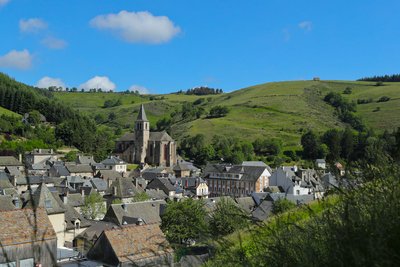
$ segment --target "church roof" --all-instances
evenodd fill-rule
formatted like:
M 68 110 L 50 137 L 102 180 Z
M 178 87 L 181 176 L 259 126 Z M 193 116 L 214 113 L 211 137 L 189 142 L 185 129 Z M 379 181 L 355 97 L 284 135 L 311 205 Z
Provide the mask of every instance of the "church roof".
M 142 103 L 139 110 L 139 113 L 137 119 L 139 121 L 148 121 L 144 108 L 144 106 Z
M 118 139 L 118 141 L 135 141 L 135 134 L 133 132 L 129 132 L 125 134 Z
M 160 132 L 150 132 L 150 133 L 149 141 L 169 141 L 173 142 L 174 140 L 170 137 L 168 133 L 164 131 Z

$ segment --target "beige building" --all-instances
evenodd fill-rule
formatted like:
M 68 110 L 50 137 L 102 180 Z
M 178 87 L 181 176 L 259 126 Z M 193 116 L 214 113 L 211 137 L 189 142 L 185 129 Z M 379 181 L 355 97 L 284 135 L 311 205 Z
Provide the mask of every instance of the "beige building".
M 170 137 L 168 133 L 164 131 L 160 132 L 150 132 L 150 124 L 147 118 L 143 105 L 141 105 L 135 125 L 134 132 L 128 133 L 122 136 L 116 143 L 116 151 L 120 158 L 129 163 L 147 164 L 159 166 L 174 166 L 176 163 L 176 142 Z

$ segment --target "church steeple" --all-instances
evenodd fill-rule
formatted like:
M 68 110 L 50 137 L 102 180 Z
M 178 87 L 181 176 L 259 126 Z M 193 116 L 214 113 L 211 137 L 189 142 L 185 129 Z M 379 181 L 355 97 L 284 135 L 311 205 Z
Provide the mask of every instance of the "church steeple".
M 146 156 L 147 152 L 148 142 L 150 134 L 149 129 L 150 131 L 150 126 L 145 111 L 143 103 L 140 107 L 137 119 L 135 123 L 135 161 L 138 163 L 145 163 Z
M 139 115 L 138 113 L 137 121 L 148 121 L 144 108 L 144 106 L 142 103 L 141 106 L 139 110 Z

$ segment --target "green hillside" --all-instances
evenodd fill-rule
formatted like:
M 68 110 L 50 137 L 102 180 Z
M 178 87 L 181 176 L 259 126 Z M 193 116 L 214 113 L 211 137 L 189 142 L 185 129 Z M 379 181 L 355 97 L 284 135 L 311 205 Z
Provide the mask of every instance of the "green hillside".
M 116 119 L 111 122 L 106 120 L 104 124 L 113 127 L 122 127 L 125 132 L 132 128 L 140 104 L 145 104 L 146 111 L 152 125 L 155 126 L 157 121 L 163 117 L 168 118 L 172 112 L 180 112 L 183 102 L 193 102 L 200 98 L 205 98 L 204 102 L 199 105 L 207 111 L 212 107 L 218 105 L 223 105 L 228 107 L 230 111 L 226 117 L 209 119 L 204 114 L 200 119 L 175 121 L 171 130 L 173 136 L 179 140 L 186 135 L 204 134 L 209 139 L 215 134 L 233 136 L 252 140 L 258 137 L 277 137 L 284 142 L 285 147 L 297 147 L 302 133 L 310 129 L 320 133 L 329 128 L 340 128 L 345 125 L 336 116 L 334 108 L 323 101 L 324 96 L 331 91 L 341 93 L 348 87 L 352 89 L 352 94 L 341 94 L 350 101 L 356 101 L 360 99 L 373 99 L 370 103 L 357 105 L 357 115 L 361 117 L 365 124 L 377 132 L 381 132 L 386 129 L 390 130 L 400 127 L 400 83 L 386 83 L 382 86 L 375 86 L 375 82 L 333 81 L 293 81 L 289 82 L 277 82 L 258 85 L 224 94 L 203 96 L 170 94 L 150 97 L 119 93 L 85 93 L 57 92 L 54 96 L 72 107 L 88 114 L 93 117 L 99 114 L 105 118 L 112 112 L 116 115 Z M 122 105 L 110 108 L 102 108 L 105 100 L 122 100 Z M 390 101 L 377 103 L 378 99 L 383 96 L 389 97 Z
M 17 117 L 21 117 L 21 115 L 11 111 L 0 106 L 0 115 L 13 116 Z

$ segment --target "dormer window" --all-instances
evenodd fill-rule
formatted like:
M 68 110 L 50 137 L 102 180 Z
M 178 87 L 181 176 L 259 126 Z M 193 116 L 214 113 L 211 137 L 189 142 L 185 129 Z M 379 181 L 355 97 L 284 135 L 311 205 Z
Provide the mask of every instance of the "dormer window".
M 45 200 L 45 208 L 52 208 L 52 204 L 51 200 L 47 200 L 49 199 Z
M 74 224 L 75 225 L 75 229 L 79 230 L 80 228 L 80 221 L 78 220 L 76 220 Z

